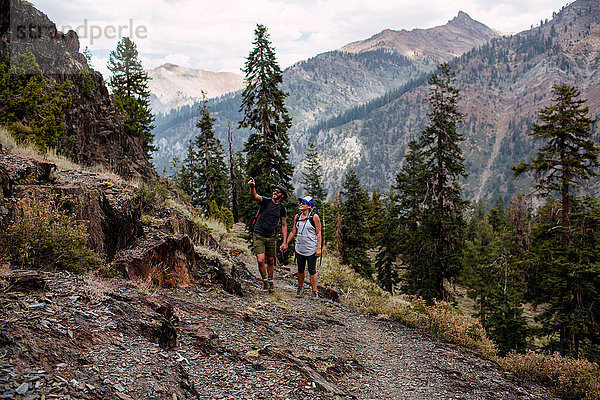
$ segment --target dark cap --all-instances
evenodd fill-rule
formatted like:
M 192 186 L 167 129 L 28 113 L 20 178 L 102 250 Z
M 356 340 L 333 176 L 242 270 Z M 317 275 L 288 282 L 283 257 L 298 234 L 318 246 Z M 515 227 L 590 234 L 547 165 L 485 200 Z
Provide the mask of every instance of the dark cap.
M 284 185 L 280 184 L 275 184 L 272 186 L 272 190 L 277 189 L 279 189 L 283 194 L 285 199 L 286 197 L 287 199 L 287 191 Z

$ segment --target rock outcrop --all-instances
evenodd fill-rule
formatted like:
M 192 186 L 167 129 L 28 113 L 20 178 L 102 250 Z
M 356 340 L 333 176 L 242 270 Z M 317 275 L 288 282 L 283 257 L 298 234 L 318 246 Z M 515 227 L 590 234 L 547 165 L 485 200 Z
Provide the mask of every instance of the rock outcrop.
M 64 213 L 84 222 L 89 236 L 88 246 L 102 256 L 126 277 L 153 287 L 179 287 L 188 285 L 192 280 L 204 280 L 221 284 L 226 291 L 242 295 L 239 270 L 225 265 L 217 259 L 209 259 L 195 252 L 196 247 L 207 248 L 217 253 L 220 247 L 218 241 L 181 211 L 156 204 L 145 204 L 142 191 L 113 174 L 99 174 L 73 169 L 60 169 L 51 162 L 12 154 L 0 153 L 0 229 L 5 230 L 11 223 L 30 214 L 33 208 L 40 205 L 51 213 Z M 153 223 L 143 224 L 142 214 Z
M 28 2 L 21 0 L 0 0 L 2 15 L 0 22 L 0 60 L 26 50 L 31 50 L 44 75 L 51 81 L 57 83 L 70 82 L 69 94 L 72 100 L 72 105 L 66 113 L 67 134 L 75 138 L 74 142 L 65 147 L 68 156 L 79 163 L 87 165 L 102 164 L 125 178 L 157 176 L 142 146 L 142 139 L 138 136 L 132 136 L 125 131 L 122 118 L 114 107 L 101 74 L 90 67 L 84 55 L 79 52 L 80 43 L 76 33 L 72 31 L 65 33 L 58 31 L 55 24 L 44 14 Z

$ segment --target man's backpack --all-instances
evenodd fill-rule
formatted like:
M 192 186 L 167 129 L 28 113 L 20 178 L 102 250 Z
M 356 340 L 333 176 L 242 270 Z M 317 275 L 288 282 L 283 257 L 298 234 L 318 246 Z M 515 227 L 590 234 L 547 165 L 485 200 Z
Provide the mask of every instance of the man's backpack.
M 251 225 L 254 226 L 259 214 L 267 207 L 265 206 L 263 206 L 262 202 L 259 206 L 253 219 Z

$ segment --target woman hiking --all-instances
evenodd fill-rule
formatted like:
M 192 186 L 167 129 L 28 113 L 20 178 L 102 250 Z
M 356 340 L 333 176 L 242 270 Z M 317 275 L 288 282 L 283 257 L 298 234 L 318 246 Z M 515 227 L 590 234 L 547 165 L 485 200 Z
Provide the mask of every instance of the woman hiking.
M 314 199 L 310 196 L 298 198 L 300 213 L 294 217 L 293 229 L 281 247 L 282 250 L 287 250 L 288 245 L 297 234 L 295 250 L 298 269 L 297 275 L 298 285 L 296 297 L 302 297 L 304 292 L 305 267 L 308 266 L 310 284 L 312 291 L 311 299 L 318 299 L 317 287 L 318 279 L 317 280 L 316 266 L 317 258 L 321 256 L 321 222 L 319 216 L 313 212 L 314 206 Z

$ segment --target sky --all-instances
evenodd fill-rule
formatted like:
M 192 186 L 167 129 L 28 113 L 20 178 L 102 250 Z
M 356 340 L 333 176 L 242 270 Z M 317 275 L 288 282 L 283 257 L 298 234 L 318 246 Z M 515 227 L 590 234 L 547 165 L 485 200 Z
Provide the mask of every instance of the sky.
M 220 72 L 226 71 L 242 74 L 241 69 L 251 49 L 256 23 L 266 25 L 280 65 L 284 68 L 323 52 L 337 49 L 351 42 L 366 39 L 385 29 L 400 30 L 425 29 L 445 24 L 462 11 L 493 29 L 506 33 L 520 32 L 538 24 L 540 20 L 549 19 L 568 2 L 563 0 L 430 0 L 426 2 L 420 0 L 236 0 L 32 0 L 33 5 L 48 16 L 63 31 L 74 30 L 79 34 L 82 51 L 86 46 L 91 50 L 93 67 L 108 77 L 106 62 L 122 36 L 129 36 L 137 45 L 142 63 L 147 70 L 169 62 L 185 67 Z

